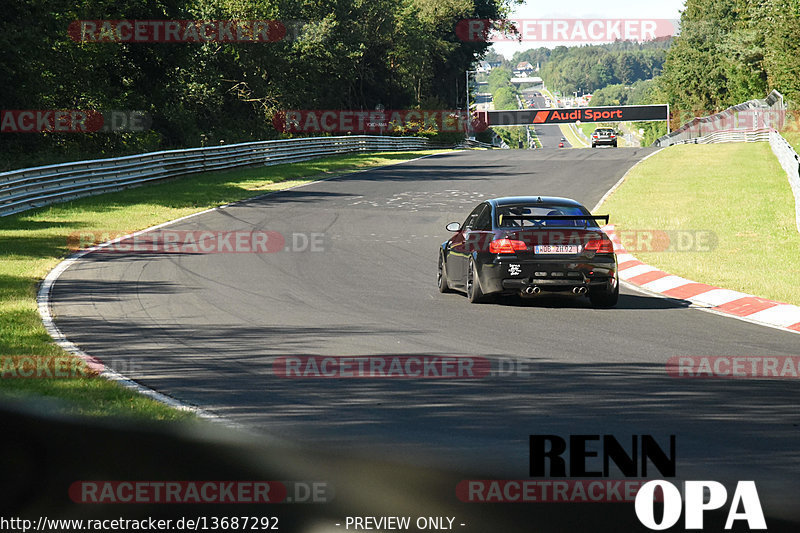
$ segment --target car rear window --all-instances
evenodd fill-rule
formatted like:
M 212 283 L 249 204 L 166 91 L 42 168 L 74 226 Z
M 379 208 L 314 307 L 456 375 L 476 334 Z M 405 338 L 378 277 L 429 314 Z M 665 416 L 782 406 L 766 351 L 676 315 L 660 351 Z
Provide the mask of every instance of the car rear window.
M 593 219 L 582 220 L 549 220 L 545 219 L 521 220 L 510 218 L 516 216 L 543 216 L 554 215 L 577 216 L 589 215 L 589 212 L 580 207 L 574 206 L 538 205 L 524 205 L 502 206 L 497 207 L 496 212 L 497 219 L 496 223 L 498 228 L 505 228 L 580 227 L 586 226 L 590 228 L 598 229 L 599 227 Z

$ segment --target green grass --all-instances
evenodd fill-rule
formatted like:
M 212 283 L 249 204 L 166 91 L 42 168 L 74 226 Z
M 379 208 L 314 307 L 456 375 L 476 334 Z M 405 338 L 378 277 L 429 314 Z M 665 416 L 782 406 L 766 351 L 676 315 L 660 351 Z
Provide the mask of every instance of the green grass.
M 587 144 L 575 134 L 573 129 L 566 124 L 559 124 L 559 127 L 563 136 L 569 141 L 573 148 L 586 148 Z
M 533 128 L 531 134 L 534 141 L 535 146 L 537 149 L 542 148 L 542 144 L 540 139 L 539 139 L 538 135 L 535 130 L 535 128 Z
M 792 146 L 796 152 L 800 153 L 800 132 L 794 131 L 789 132 L 781 132 L 781 134 Z
M 800 234 L 796 229 L 794 200 L 787 178 L 766 142 L 701 145 L 680 145 L 665 149 L 633 169 L 624 183 L 603 205 L 602 211 L 611 214 L 611 223 L 624 230 L 711 230 L 717 235 L 717 247 L 707 252 L 696 251 L 635 253 L 638 258 L 667 272 L 693 280 L 800 306 Z
M 421 151 L 343 155 L 298 163 L 192 175 L 161 183 L 83 199 L 0 218 L 0 356 L 34 355 L 48 357 L 65 355 L 62 349 L 54 343 L 42 325 L 35 300 L 38 283 L 68 254 L 68 236 L 74 232 L 125 234 L 223 204 L 354 170 L 381 166 L 414 158 L 438 151 Z M 62 379 L 10 379 L 0 379 L 0 396 L 32 401 L 43 398 L 57 399 L 60 411 L 90 415 L 121 415 L 170 420 L 192 417 L 188 413 L 172 409 L 104 379 L 90 378 Z
M 589 139 L 594 131 L 597 127 L 601 127 L 598 124 L 594 123 L 582 123 L 579 127 Z

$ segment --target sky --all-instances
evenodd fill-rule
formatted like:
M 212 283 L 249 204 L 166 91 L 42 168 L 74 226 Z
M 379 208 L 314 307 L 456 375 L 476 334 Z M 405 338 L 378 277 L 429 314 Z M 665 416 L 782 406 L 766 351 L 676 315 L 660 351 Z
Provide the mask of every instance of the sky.
M 686 0 L 571 0 L 558 2 L 539 0 L 527 0 L 523 5 L 515 6 L 512 19 L 663 19 L 678 20 Z M 552 48 L 558 45 L 572 46 L 591 43 L 583 43 L 556 41 L 527 40 L 521 43 L 511 42 L 498 42 L 493 45 L 494 50 L 510 59 L 515 52 L 543 46 Z

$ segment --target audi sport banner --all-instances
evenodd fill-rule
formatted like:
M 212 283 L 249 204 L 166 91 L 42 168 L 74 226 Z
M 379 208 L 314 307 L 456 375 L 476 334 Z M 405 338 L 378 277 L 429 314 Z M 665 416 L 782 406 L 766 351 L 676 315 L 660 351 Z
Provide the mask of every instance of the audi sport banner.
M 587 122 L 663 121 L 668 119 L 668 105 L 641 105 L 637 106 L 619 106 L 541 109 L 499 111 L 487 111 L 488 126 L 503 126 L 541 124 L 573 123 L 577 121 Z

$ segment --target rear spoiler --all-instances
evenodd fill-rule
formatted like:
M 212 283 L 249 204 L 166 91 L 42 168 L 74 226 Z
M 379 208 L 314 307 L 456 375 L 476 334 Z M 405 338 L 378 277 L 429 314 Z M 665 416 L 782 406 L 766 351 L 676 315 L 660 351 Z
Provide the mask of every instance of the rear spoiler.
M 498 219 L 498 223 L 502 225 L 503 220 L 577 220 L 604 220 L 607 225 L 609 220 L 609 215 L 580 215 L 576 216 L 570 215 L 499 215 Z

